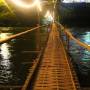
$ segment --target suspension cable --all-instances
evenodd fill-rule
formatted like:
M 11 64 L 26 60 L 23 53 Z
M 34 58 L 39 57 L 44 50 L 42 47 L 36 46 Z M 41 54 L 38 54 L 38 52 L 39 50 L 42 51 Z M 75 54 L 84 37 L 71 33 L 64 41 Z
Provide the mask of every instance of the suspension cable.
M 88 50 L 90 50 L 90 46 L 88 44 L 84 43 L 79 40 L 75 38 L 69 30 L 64 28 L 63 25 L 60 25 L 62 24 L 56 23 L 60 26 L 61 30 L 62 30 L 68 35 L 70 39 L 74 40 L 76 43 L 85 48 Z
M 8 41 L 12 39 L 14 39 L 22 35 L 26 34 L 30 32 L 38 29 L 44 27 L 48 25 L 41 25 L 43 26 L 39 26 L 32 28 L 32 29 L 21 32 L 10 36 L 4 39 L 0 39 L 0 44 L 1 44 Z

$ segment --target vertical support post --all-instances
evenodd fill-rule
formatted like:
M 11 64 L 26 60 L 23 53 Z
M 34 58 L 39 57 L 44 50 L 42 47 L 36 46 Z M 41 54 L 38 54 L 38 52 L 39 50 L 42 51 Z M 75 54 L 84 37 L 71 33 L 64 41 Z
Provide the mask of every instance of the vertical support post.
M 62 40 L 62 35 L 61 37 L 62 33 L 62 30 L 60 26 L 58 24 L 59 34 L 59 35 Z
M 69 51 L 69 37 L 66 33 L 66 50 Z
M 60 27 L 60 37 L 62 40 L 62 29 Z
M 40 51 L 41 47 L 40 43 L 41 45 L 40 40 L 40 29 L 39 27 L 36 31 L 36 50 L 39 51 Z M 40 26 L 40 15 L 38 9 L 36 7 L 37 11 L 37 22 L 38 20 L 37 26 Z
M 65 43 L 64 39 L 65 33 L 64 28 L 60 28 L 62 29 L 61 32 L 62 35 L 61 36 L 62 41 L 65 47 Z
M 39 51 L 40 51 L 41 47 L 40 42 L 40 29 L 39 27 L 36 31 L 36 50 Z M 39 24 L 36 25 L 39 26 Z

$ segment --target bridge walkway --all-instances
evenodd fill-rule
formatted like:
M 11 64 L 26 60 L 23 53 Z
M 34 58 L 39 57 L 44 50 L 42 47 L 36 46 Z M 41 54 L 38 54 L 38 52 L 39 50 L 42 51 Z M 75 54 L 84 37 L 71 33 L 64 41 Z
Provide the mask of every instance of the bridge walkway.
M 76 88 L 73 78 L 70 68 L 67 57 L 66 53 L 64 49 L 64 47 L 61 40 L 60 41 L 59 35 L 59 31 L 58 33 L 57 28 L 55 24 L 53 24 L 52 27 L 52 29 L 49 36 L 46 48 L 44 52 L 44 54 L 38 71 L 37 77 L 33 85 L 33 90 L 76 90 Z

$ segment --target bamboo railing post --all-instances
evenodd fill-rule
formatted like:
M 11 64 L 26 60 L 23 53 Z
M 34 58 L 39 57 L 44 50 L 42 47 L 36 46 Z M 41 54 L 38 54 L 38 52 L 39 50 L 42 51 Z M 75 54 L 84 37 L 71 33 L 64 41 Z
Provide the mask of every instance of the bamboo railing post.
M 69 51 L 69 37 L 66 33 L 66 50 Z
M 41 40 L 40 33 L 40 28 L 37 28 L 36 32 L 36 50 L 39 51 L 40 51 L 41 47 L 41 42 L 40 38 Z M 38 24 L 37 24 L 37 27 L 41 26 Z

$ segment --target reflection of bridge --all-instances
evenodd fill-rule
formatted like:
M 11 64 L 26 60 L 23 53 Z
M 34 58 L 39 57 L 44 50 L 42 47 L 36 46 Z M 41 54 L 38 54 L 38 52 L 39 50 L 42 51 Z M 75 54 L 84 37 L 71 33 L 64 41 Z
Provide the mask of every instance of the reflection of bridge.
M 71 33 L 64 29 L 64 27 L 60 24 L 52 24 L 51 31 L 48 38 L 47 43 L 44 48 L 43 48 L 39 54 L 38 58 L 36 58 L 36 60 L 33 64 L 32 68 L 30 69 L 30 73 L 29 73 L 23 86 L 9 86 L 3 87 L 5 86 L 0 86 L 0 89 L 4 88 L 8 88 L 4 90 L 6 90 L 10 88 L 12 90 L 43 90 L 79 90 L 80 88 L 74 69 L 70 61 L 70 59 L 67 54 L 66 50 L 70 49 L 69 48 L 68 43 L 69 45 L 69 40 L 72 39 L 78 43 L 79 45 L 84 47 L 90 50 L 90 46 L 89 46 L 86 44 L 81 42 L 73 37 Z M 12 39 L 20 36 L 24 34 L 26 34 L 34 30 L 39 30 L 39 28 L 46 27 L 45 24 L 44 26 L 36 27 L 30 30 L 28 30 L 24 32 L 8 37 L 10 38 L 4 39 L 0 41 L 1 43 L 6 42 Z M 66 36 L 66 42 L 64 39 L 64 41 L 60 38 L 58 37 L 62 36 L 61 33 L 63 33 L 64 32 Z M 59 27 L 60 29 L 60 34 L 59 32 Z

